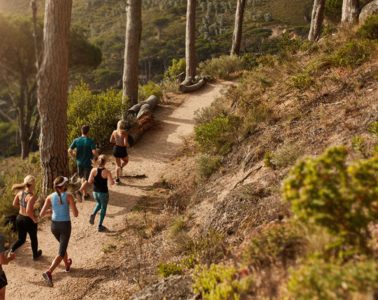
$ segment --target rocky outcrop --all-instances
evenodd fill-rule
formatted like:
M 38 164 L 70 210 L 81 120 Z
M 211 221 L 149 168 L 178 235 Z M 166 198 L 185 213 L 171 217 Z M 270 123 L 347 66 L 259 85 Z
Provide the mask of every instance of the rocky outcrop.
M 164 300 L 162 299 L 171 300 L 188 300 L 193 299 L 194 296 L 192 292 L 192 280 L 190 276 L 181 276 L 177 275 L 175 276 L 171 276 L 155 284 L 148 286 L 137 293 L 130 298 L 130 300 Z
M 363 7 L 359 16 L 359 23 L 362 24 L 366 21 L 366 19 L 372 15 L 377 14 L 378 14 L 378 0 L 374 0 Z

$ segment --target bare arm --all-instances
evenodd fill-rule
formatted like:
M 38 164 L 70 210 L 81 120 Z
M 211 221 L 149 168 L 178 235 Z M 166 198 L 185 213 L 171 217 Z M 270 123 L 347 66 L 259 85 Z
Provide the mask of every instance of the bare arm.
M 93 168 L 90 173 L 88 180 L 89 185 L 90 184 L 93 184 L 94 182 L 94 177 L 96 176 L 95 172 L 96 174 L 96 170 L 97 169 Z
M 2 265 L 6 265 L 11 261 L 14 259 L 15 259 L 15 253 L 10 254 L 9 257 L 7 254 L 6 256 L 4 252 L 2 253 L 0 253 L 0 264 Z
M 71 194 L 67 194 L 67 200 L 72 212 L 74 216 L 74 217 L 78 217 L 78 210 L 75 203 L 73 196 Z
M 114 185 L 115 183 L 111 173 L 108 169 L 107 172 L 107 178 L 110 185 Z
M 45 216 L 48 212 L 50 207 L 51 207 L 51 200 L 50 196 L 48 197 L 47 197 L 42 208 L 40 212 L 40 217 L 41 217 Z
M 13 207 L 18 208 L 20 207 L 19 200 L 19 193 L 17 193 L 14 198 L 13 203 Z
M 126 131 L 124 138 L 124 144 L 127 146 L 125 147 L 129 147 L 128 138 L 128 134 Z
M 115 144 L 115 140 L 114 131 L 113 131 L 110 138 L 110 143 Z
M 34 206 L 36 199 L 37 198 L 33 195 L 29 200 L 27 203 L 26 212 L 28 216 L 32 219 L 34 223 L 37 223 L 37 219 L 34 215 Z

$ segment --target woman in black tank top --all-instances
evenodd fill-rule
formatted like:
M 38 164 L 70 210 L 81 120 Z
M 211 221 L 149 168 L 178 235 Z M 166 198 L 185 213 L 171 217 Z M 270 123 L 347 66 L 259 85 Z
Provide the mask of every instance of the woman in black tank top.
M 108 181 L 111 185 L 115 184 L 110 171 L 105 167 L 106 159 L 105 155 L 100 155 L 98 158 L 98 167 L 93 168 L 90 174 L 88 182 L 94 185 L 94 189 L 93 194 L 94 198 L 96 201 L 96 205 L 92 214 L 89 221 L 93 226 L 95 217 L 98 212 L 101 211 L 98 229 L 101 232 L 107 229 L 102 225 L 105 217 L 109 198 L 108 185 Z

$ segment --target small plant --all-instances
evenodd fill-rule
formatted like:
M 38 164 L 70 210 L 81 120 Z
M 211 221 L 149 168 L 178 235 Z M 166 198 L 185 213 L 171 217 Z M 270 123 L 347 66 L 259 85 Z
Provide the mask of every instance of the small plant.
M 374 49 L 371 42 L 363 40 L 354 40 L 347 43 L 340 48 L 335 51 L 329 58 L 332 65 L 338 67 L 349 67 L 353 68 L 357 67 L 361 65 L 369 59 Z
M 196 258 L 199 262 L 204 263 L 210 264 L 211 263 L 216 262 L 223 258 L 226 251 L 224 239 L 224 235 L 220 233 L 213 229 L 210 229 L 206 234 L 198 238 L 191 241 L 188 248 L 188 253 L 192 256 Z
M 222 157 L 220 156 L 214 156 L 206 154 L 200 156 L 197 163 L 198 167 L 198 172 L 200 177 L 205 179 L 210 177 L 220 166 Z
M 170 66 L 169 67 L 165 73 L 164 76 L 165 79 L 174 80 L 176 80 L 179 75 L 184 72 L 185 72 L 186 64 L 185 59 L 183 58 L 181 59 L 173 59 Z
M 284 183 L 283 195 L 286 200 L 291 203 L 291 207 L 296 217 L 303 221 L 315 224 L 324 228 L 338 239 L 338 244 L 332 246 L 344 251 L 356 249 L 363 252 L 370 252 L 368 244 L 370 235 L 369 225 L 378 219 L 378 191 L 377 187 L 378 177 L 378 156 L 368 159 L 359 160 L 349 166 L 346 164 L 347 150 L 343 147 L 335 147 L 327 150 L 324 154 L 317 158 L 309 158 L 298 163 L 291 171 Z
M 175 263 L 160 263 L 158 266 L 158 274 L 165 278 L 170 276 L 173 275 L 179 275 L 183 274 L 183 270 L 181 266 L 179 264 Z
M 202 75 L 209 76 L 214 78 L 223 79 L 230 79 L 234 73 L 242 71 L 244 69 L 244 65 L 243 61 L 240 57 L 236 56 L 231 56 L 225 55 L 218 58 L 214 58 L 199 64 L 199 70 Z
M 117 249 L 116 245 L 112 244 L 108 244 L 104 246 L 103 245 L 102 251 L 103 253 L 108 254 L 116 250 Z
M 265 267 L 279 262 L 286 266 L 289 261 L 293 261 L 303 250 L 305 244 L 304 239 L 298 231 L 293 225 L 289 224 L 290 225 L 276 225 L 269 227 L 252 239 L 244 256 L 246 263 L 258 267 Z
M 271 156 L 271 157 L 270 161 L 274 168 L 284 168 L 289 166 L 295 163 L 295 162 L 301 154 L 301 149 L 299 145 L 291 144 L 284 144 L 275 151 Z
M 174 236 L 175 235 L 185 230 L 186 228 L 186 222 L 184 217 L 182 216 L 180 216 L 176 218 L 171 226 L 171 232 Z
M 264 155 L 264 166 L 270 168 L 274 169 L 275 167 L 273 163 L 272 162 L 273 155 L 272 152 L 266 152 Z
M 357 33 L 360 37 L 369 39 L 373 40 L 374 39 L 378 39 L 378 15 L 376 14 L 374 14 L 366 19 L 365 23 L 361 26 L 357 32 Z
M 293 77 L 292 78 L 292 83 L 294 87 L 300 90 L 305 90 L 314 85 L 314 81 L 312 77 L 308 72 L 303 72 L 305 73 L 301 73 Z
M 378 137 L 378 121 L 374 121 L 376 122 L 372 122 L 369 126 L 368 130 L 369 132 L 377 137 Z
M 234 267 L 231 267 L 220 264 L 219 265 L 213 264 L 209 267 L 203 266 L 199 266 L 195 269 L 193 289 L 195 293 L 199 293 L 204 300 L 227 300 L 232 299 L 236 300 L 247 294 L 253 282 L 252 278 L 248 276 L 242 278 Z
M 297 269 L 291 271 L 287 286 L 288 294 L 288 299 L 302 300 L 313 299 L 331 300 L 346 299 L 366 299 L 373 298 L 373 294 L 378 285 L 378 275 L 377 266 L 374 261 L 361 261 L 359 262 L 351 261 L 345 264 L 336 261 L 326 262 L 320 259 L 313 258 L 308 260 Z
M 161 96 L 163 95 L 161 86 L 151 81 L 148 82 L 148 83 L 139 87 L 139 96 L 138 96 L 141 101 L 146 100 L 149 96 L 154 95 L 158 97 L 159 98 L 163 97 Z
M 236 132 L 237 128 L 240 123 L 240 119 L 238 117 L 230 116 L 220 116 L 207 123 L 200 125 L 195 128 L 195 139 L 199 146 L 202 152 L 210 154 L 218 154 L 223 155 L 228 153 L 231 149 L 231 147 L 236 137 Z
M 365 139 L 361 136 L 354 136 L 352 140 L 352 146 L 353 150 L 359 153 L 364 157 L 367 158 L 368 156 L 367 154 L 366 143 Z

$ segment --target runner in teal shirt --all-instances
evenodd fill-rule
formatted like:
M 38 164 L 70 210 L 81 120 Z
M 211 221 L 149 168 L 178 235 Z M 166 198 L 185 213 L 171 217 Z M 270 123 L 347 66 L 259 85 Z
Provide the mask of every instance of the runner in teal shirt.
M 85 125 L 81 127 L 82 136 L 75 139 L 72 143 L 69 149 L 69 152 L 72 157 L 76 156 L 76 161 L 78 173 L 82 181 L 82 184 L 80 188 L 76 193 L 79 199 L 79 201 L 82 200 L 82 196 L 87 197 L 87 190 L 86 192 L 87 183 L 92 166 L 92 157 L 97 155 L 96 149 L 96 145 L 92 139 L 87 136 L 89 131 L 89 125 Z

